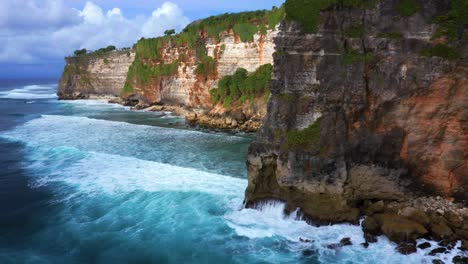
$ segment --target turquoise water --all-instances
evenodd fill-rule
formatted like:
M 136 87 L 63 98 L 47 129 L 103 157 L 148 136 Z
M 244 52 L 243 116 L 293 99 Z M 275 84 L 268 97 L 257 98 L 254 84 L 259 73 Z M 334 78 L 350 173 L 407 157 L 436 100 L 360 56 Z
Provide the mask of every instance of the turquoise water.
M 340 225 L 321 227 L 309 226 L 296 215 L 284 216 L 282 203 L 267 203 L 255 210 L 242 208 L 246 179 L 245 156 L 252 136 L 201 132 L 188 129 L 182 119 L 169 113 L 136 112 L 124 107 L 96 101 L 58 102 L 53 94 L 57 86 L 45 82 L 32 85 L 15 82 L 4 84 L 0 92 L 0 164 L 3 169 L 0 173 L 0 263 L 431 263 L 434 258 L 450 260 L 456 252 L 435 257 L 428 256 L 428 249 L 406 257 L 395 252 L 395 246 L 383 237 L 366 249 L 359 244 L 364 242 L 360 226 Z M 329 249 L 328 245 L 339 242 L 343 237 L 350 237 L 354 245 L 339 249 Z M 300 238 L 309 239 L 309 243 L 300 242 Z

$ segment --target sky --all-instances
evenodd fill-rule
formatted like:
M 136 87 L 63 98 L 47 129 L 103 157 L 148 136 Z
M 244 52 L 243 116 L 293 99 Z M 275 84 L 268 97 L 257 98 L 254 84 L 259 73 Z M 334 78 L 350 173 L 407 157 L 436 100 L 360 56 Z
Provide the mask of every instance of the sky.
M 153 37 L 162 35 L 166 29 L 175 29 L 179 31 L 192 21 L 198 19 L 228 12 L 237 12 L 264 9 L 269 9 L 273 6 L 280 6 L 285 0 L 201 0 L 196 1 L 182 0 L 0 0 L 0 78 L 58 78 L 64 66 L 64 57 L 73 53 L 74 50 L 85 48 L 89 50 L 93 50 L 110 45 L 114 45 L 118 47 L 131 47 L 140 37 Z

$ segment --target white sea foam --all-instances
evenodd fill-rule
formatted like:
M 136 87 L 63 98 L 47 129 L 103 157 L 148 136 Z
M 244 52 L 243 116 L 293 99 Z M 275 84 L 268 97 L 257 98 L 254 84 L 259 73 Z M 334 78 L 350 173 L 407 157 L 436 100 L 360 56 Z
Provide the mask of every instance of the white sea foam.
M 41 151 L 40 148 L 34 147 L 33 154 L 29 155 L 28 168 L 35 172 L 42 171 L 36 182 L 40 185 L 46 185 L 52 182 L 62 182 L 79 188 L 81 192 L 92 193 L 103 193 L 112 194 L 124 192 L 143 191 L 152 192 L 163 191 L 202 192 L 233 197 L 237 196 L 246 188 L 247 180 L 205 172 L 190 168 L 186 168 L 128 157 L 91 152 L 83 153 L 75 149 L 65 148 L 57 148 Z
M 440 254 L 433 256 L 428 255 L 431 250 L 438 247 L 436 242 L 431 241 L 431 247 L 424 250 L 418 248 L 417 252 L 406 256 L 399 253 L 395 250 L 396 244 L 390 241 L 385 237 L 379 237 L 377 243 L 371 243 L 367 249 L 361 245 L 364 241 L 362 228 L 358 225 L 340 224 L 318 227 L 312 226 L 301 220 L 294 214 L 288 216 L 284 214 L 285 205 L 280 202 L 272 202 L 265 203 L 256 209 L 245 209 L 238 211 L 233 211 L 225 216 L 228 225 L 235 230 L 238 235 L 254 239 L 269 237 L 281 237 L 285 238 L 291 242 L 290 246 L 292 250 L 300 252 L 304 250 L 312 250 L 317 252 L 320 263 L 424 263 L 431 264 L 432 260 L 439 259 L 449 264 L 454 256 L 467 254 L 457 248 L 460 246 L 460 242 L 456 247 L 447 254 Z M 332 249 L 327 246 L 338 243 L 341 239 L 349 237 L 354 245 Z M 418 243 L 428 242 L 422 239 Z M 305 241 L 311 242 L 300 242 Z
M 28 85 L 23 87 L 14 89 L 7 91 L 0 92 L 0 98 L 11 99 L 52 99 L 57 98 L 56 92 L 57 88 L 57 85 Z

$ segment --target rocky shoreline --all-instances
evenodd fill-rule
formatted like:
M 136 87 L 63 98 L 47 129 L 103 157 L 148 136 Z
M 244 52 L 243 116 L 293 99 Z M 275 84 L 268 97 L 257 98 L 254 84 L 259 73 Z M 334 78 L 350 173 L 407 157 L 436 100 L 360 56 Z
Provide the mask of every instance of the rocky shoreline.
M 208 110 L 202 109 L 191 108 L 183 106 L 167 105 L 156 105 L 150 106 L 138 104 L 134 104 L 130 101 L 119 98 L 111 98 L 107 101 L 110 103 L 114 103 L 132 107 L 132 109 L 139 110 L 153 111 L 157 112 L 162 111 L 168 111 L 184 117 L 188 125 L 194 127 L 198 127 L 202 129 L 219 130 L 225 132 L 234 132 L 232 133 L 241 132 L 252 133 L 257 131 L 261 126 L 261 120 L 258 118 L 248 118 L 240 110 L 219 114 L 210 114 Z
M 362 208 L 366 217 L 362 223 L 362 227 L 365 234 L 366 244 L 376 242 L 378 235 L 384 235 L 394 242 L 398 244 L 398 251 L 403 254 L 410 254 L 416 252 L 416 248 L 423 245 L 416 245 L 416 240 L 424 238 L 439 242 L 441 252 L 445 252 L 455 247 L 458 241 L 462 241 L 458 249 L 468 251 L 468 208 L 437 196 L 438 197 L 421 197 L 411 200 L 386 202 L 381 200 L 374 202 L 366 201 Z M 465 261 L 468 260 L 465 256 Z

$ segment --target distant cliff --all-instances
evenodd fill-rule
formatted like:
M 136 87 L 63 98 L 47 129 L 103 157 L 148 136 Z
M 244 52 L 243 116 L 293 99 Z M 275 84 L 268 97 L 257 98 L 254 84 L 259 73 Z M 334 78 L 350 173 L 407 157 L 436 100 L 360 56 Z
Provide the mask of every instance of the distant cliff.
M 113 51 L 97 55 L 92 54 L 83 56 L 67 57 L 65 69 L 59 82 L 59 87 L 58 94 L 60 99 L 84 99 L 95 96 L 119 96 L 124 85 L 129 67 L 132 63 L 135 57 L 135 53 L 131 51 Z
M 266 104 L 269 94 L 268 84 L 271 77 L 271 65 L 273 61 L 274 43 L 273 39 L 278 33 L 277 27 L 284 16 L 284 8 L 275 8 L 269 11 L 258 11 L 224 15 L 212 17 L 192 23 L 179 34 L 147 39 L 142 38 L 134 46 L 129 57 L 122 53 L 114 52 L 102 57 L 91 56 L 87 55 L 67 58 L 67 64 L 60 83 L 59 95 L 61 99 L 85 98 L 95 94 L 121 95 L 122 103 L 142 108 L 154 105 L 175 105 L 193 110 L 188 120 L 191 124 L 230 129 L 239 128 L 250 131 L 258 129 L 262 117 L 266 114 Z M 220 91 L 213 99 L 213 90 Z M 220 88 L 218 82 L 224 78 Z
M 466 203 L 468 190 L 468 153 L 467 126 L 468 114 L 467 1 L 419 1 L 413 0 L 379 1 L 316 1 L 286 0 L 286 18 L 275 41 L 274 74 L 270 89 L 272 93 L 264 123 L 249 151 L 248 162 L 249 185 L 246 191 L 246 203 L 250 208 L 266 200 L 274 199 L 286 202 L 290 211 L 300 208 L 305 217 L 315 223 L 355 222 L 363 215 L 368 215 L 365 225 L 371 234 L 385 233 L 394 241 L 409 241 L 426 235 L 438 239 L 468 239 L 468 214 L 442 209 L 436 213 L 436 203 L 427 205 L 412 203 L 417 197 L 438 195 Z M 404 204 L 393 203 L 399 201 L 411 201 Z

